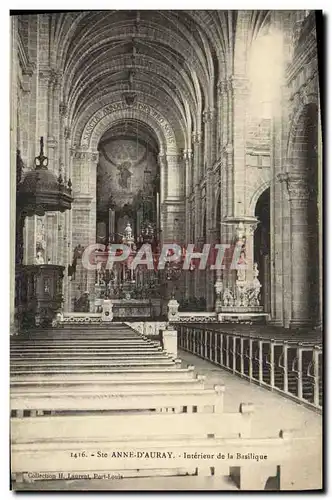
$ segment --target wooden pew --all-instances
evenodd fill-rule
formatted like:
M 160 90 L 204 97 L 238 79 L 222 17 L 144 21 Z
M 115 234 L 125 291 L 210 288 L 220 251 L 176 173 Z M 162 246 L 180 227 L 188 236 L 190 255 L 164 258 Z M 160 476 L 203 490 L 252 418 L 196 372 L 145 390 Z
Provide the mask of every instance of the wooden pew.
M 294 460 L 297 460 L 296 489 L 301 489 L 301 485 L 305 483 L 305 477 L 301 478 L 300 472 L 302 462 L 308 466 L 305 456 L 294 457 L 293 451 L 294 439 L 284 438 L 282 434 L 271 438 L 251 438 L 247 436 L 239 437 L 235 435 L 242 424 L 237 414 L 225 414 L 225 418 L 211 413 L 207 421 L 207 415 L 193 414 L 163 414 L 132 416 L 135 420 L 123 415 L 84 417 L 49 417 L 12 419 L 12 448 L 11 452 L 12 478 L 17 481 L 28 480 L 35 474 L 46 473 L 55 475 L 55 479 L 67 478 L 69 472 L 72 480 L 75 475 L 87 474 L 90 478 L 97 477 L 107 471 L 112 471 L 115 475 L 119 470 L 126 478 L 158 474 L 176 474 L 180 471 L 201 476 L 229 476 L 240 490 L 262 490 L 271 478 L 279 479 L 275 489 L 294 489 L 294 469 Z M 208 429 L 215 429 L 216 435 L 207 434 Z M 308 447 L 312 443 L 308 438 Z
M 104 391 L 115 392 L 120 391 L 124 392 L 129 391 L 147 391 L 166 392 L 176 390 L 185 390 L 202 389 L 204 385 L 205 376 L 199 375 L 193 379 L 179 377 L 171 380 L 167 378 L 160 380 L 161 379 L 141 380 L 138 384 L 137 379 L 129 379 L 125 381 L 102 379 L 94 381 L 89 381 L 77 379 L 69 380 L 65 379 L 56 381 L 44 378 L 27 381 L 21 380 L 22 376 L 17 378 L 11 384 L 11 396 L 19 397 L 21 395 L 22 399 L 27 393 L 42 392 L 46 392 L 50 393 L 59 390 L 71 391 L 73 393 L 88 391 L 93 392 Z
M 104 471 L 125 470 L 128 477 L 134 477 L 141 471 L 143 475 L 170 470 L 177 474 L 180 470 L 191 474 L 208 475 L 226 473 L 235 480 L 241 489 L 262 489 L 268 479 L 287 458 L 289 440 L 282 435 L 272 439 L 251 439 L 252 404 L 242 404 L 238 412 L 225 414 L 223 404 L 224 386 L 217 386 L 213 389 L 204 389 L 204 378 L 194 376 L 194 367 L 181 368 L 181 360 L 175 360 L 163 352 L 157 344 L 125 328 L 120 332 L 99 332 L 94 338 L 89 329 L 89 338 L 84 338 L 79 330 L 61 335 L 50 334 L 13 342 L 11 350 L 11 456 L 12 478 L 16 480 L 28 479 L 34 473 L 55 472 L 58 479 L 69 472 L 98 474 Z M 251 453 L 269 456 L 268 460 L 257 464 L 237 456 Z M 207 454 L 209 458 L 199 458 L 195 454 Z
M 13 367 L 11 377 L 11 383 L 22 381 L 28 382 L 43 381 L 57 382 L 68 381 L 73 381 L 97 383 L 101 381 L 120 381 L 135 380 L 139 383 L 147 380 L 157 380 L 161 381 L 174 380 L 179 378 L 184 379 L 193 379 L 194 375 L 194 366 L 189 366 L 185 368 L 181 368 L 181 360 L 175 360 L 174 365 L 162 367 L 119 367 L 115 369 L 106 367 L 86 370 L 80 369 L 73 371 L 70 367 L 62 369 L 55 369 L 46 373 L 42 370 L 37 373 L 31 373 L 28 368 L 20 374 L 16 374 Z
M 130 410 L 144 410 L 172 408 L 176 412 L 182 412 L 184 407 L 190 412 L 192 408 L 196 408 L 197 412 L 204 411 L 204 407 L 211 407 L 214 413 L 221 413 L 223 408 L 223 398 L 224 386 L 215 386 L 214 390 L 201 388 L 190 390 L 173 390 L 169 395 L 162 389 L 160 393 L 156 392 L 145 392 L 139 388 L 135 391 L 120 391 L 118 392 L 100 389 L 97 392 L 89 390 L 79 391 L 66 390 L 62 388 L 51 392 L 45 391 L 41 392 L 28 390 L 17 394 L 14 390 L 11 394 L 11 410 L 17 411 L 30 410 L 49 410 L 57 412 L 62 411 L 96 411 L 105 410 L 109 411 Z

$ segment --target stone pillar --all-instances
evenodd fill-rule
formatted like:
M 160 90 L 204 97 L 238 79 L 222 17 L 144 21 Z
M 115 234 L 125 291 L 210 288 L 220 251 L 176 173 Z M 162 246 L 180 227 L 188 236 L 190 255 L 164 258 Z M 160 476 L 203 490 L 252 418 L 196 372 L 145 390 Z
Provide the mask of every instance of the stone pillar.
M 17 141 L 17 73 L 19 63 L 17 55 L 17 42 L 18 28 L 17 26 L 18 20 L 17 16 L 11 16 L 11 55 L 10 92 L 10 162 L 11 166 L 10 191 L 10 224 L 11 228 L 10 241 L 10 319 L 10 335 L 15 334 L 16 331 L 15 324 L 15 251 L 16 217 L 16 209 L 15 205 L 16 199 L 16 175 Z
M 79 245 L 86 248 L 96 242 L 96 170 L 98 158 L 98 152 L 75 150 L 73 153 L 73 163 L 72 167 L 73 179 L 74 200 L 72 210 L 72 251 L 69 258 L 72 259 L 73 250 Z M 71 282 L 72 293 L 76 296 L 88 290 L 90 297 L 94 294 L 95 276 L 95 271 L 91 270 L 81 269 L 75 280 Z
M 201 172 L 201 132 L 197 132 L 192 134 L 193 147 L 194 151 L 193 178 L 194 204 L 194 221 L 195 227 L 194 229 L 195 241 L 190 242 L 197 246 L 200 235 L 201 205 L 201 195 L 199 187 L 199 184 Z M 195 296 L 199 296 L 199 271 L 196 269 L 193 274 L 194 278 L 194 288 L 193 293 Z
M 160 241 L 161 245 L 165 240 L 165 234 L 167 215 L 167 209 L 165 201 L 167 196 L 167 163 L 165 155 L 161 152 L 158 157 L 158 164 L 160 171 Z
M 192 221 L 191 214 L 191 203 L 190 198 L 191 186 L 192 164 L 192 159 L 193 155 L 191 150 L 185 150 L 183 154 L 185 165 L 185 221 L 185 244 L 191 243 L 191 225 Z M 190 274 L 187 270 L 184 275 L 185 291 L 185 298 L 189 298 L 190 294 L 191 282 Z
M 247 172 L 245 160 L 246 156 L 246 126 L 247 116 L 246 111 L 248 107 L 249 87 L 247 78 L 241 77 L 237 77 L 233 76 L 230 81 L 232 89 L 233 119 L 233 184 L 232 188 L 234 193 L 233 208 L 233 215 L 237 217 L 245 216 L 246 207 L 246 178 Z
M 64 251 L 64 265 L 66 269 L 64 279 L 64 311 L 69 312 L 71 311 L 71 283 L 68 274 L 68 266 L 72 264 L 73 253 L 72 240 L 72 219 L 73 209 L 72 209 L 65 212 Z M 70 129 L 65 126 L 63 132 L 65 142 L 64 143 L 64 174 L 66 179 L 72 179 L 71 168 L 72 158 L 70 150 Z M 62 112 L 66 117 L 66 108 L 63 108 Z
M 207 240 L 203 243 L 208 243 L 212 246 L 215 240 L 214 235 L 215 228 L 214 227 L 214 212 L 213 201 L 215 198 L 213 194 L 213 173 L 211 168 L 208 168 L 207 172 L 206 183 L 206 216 L 207 236 Z M 205 286 L 206 306 L 208 311 L 212 311 L 214 308 L 214 290 L 215 272 L 210 269 L 211 263 L 208 261 L 207 267 L 205 273 L 206 277 Z M 212 248 L 210 248 L 210 253 L 211 255 Z
M 311 324 L 310 315 L 309 276 L 309 238 L 308 213 L 309 187 L 304 175 L 299 173 L 286 173 L 279 176 L 280 181 L 285 182 L 289 193 L 290 209 L 291 251 L 292 276 L 291 283 L 292 287 L 291 302 L 291 316 L 290 327 L 293 328 L 307 327 Z
M 319 106 L 318 109 L 318 139 L 317 143 L 318 149 L 318 200 L 317 198 L 318 206 L 318 220 L 319 262 L 319 299 L 318 322 L 317 327 L 320 328 L 322 327 L 323 317 L 323 251 L 323 217 L 322 211 L 323 205 L 323 178 L 322 180 L 323 166 L 322 159 L 323 155 L 322 146 L 322 140 L 320 100 L 318 99 Z

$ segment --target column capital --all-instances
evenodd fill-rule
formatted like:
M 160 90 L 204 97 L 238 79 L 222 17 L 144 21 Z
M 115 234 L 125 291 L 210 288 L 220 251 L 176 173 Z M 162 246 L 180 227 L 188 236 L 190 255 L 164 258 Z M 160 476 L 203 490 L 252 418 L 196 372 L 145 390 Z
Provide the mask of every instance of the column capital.
M 283 173 L 277 175 L 279 182 L 285 182 L 288 192 L 290 201 L 308 201 L 310 196 L 310 190 L 307 179 L 305 178 L 304 174 L 287 172 Z
M 218 82 L 217 86 L 217 90 L 219 95 L 222 95 L 227 92 L 228 85 L 227 80 L 222 80 Z
M 53 138 L 55 137 L 48 137 L 47 140 L 47 147 L 49 148 L 53 148 L 53 149 L 57 146 L 58 142 Z
M 215 109 L 213 108 L 209 108 L 203 111 L 203 121 L 204 123 L 208 123 L 208 122 L 212 121 L 215 115 Z
M 59 112 L 61 117 L 66 117 L 68 112 L 68 108 L 66 103 L 62 102 L 61 102 L 59 106 Z
M 46 87 L 55 83 L 57 79 L 57 72 L 53 69 L 47 66 L 41 66 L 39 69 L 38 75 L 39 79 L 39 84 Z
M 71 136 L 71 132 L 69 127 L 65 127 L 64 130 L 64 135 L 65 139 L 69 140 Z
M 202 136 L 201 132 L 193 132 L 192 135 L 192 140 L 194 144 L 199 144 L 201 141 L 201 136 Z
M 193 159 L 193 151 L 189 149 L 184 149 L 182 153 L 182 157 L 184 160 L 188 160 L 188 161 L 192 159 Z
M 233 75 L 229 78 L 228 83 L 228 89 L 231 90 L 235 91 L 237 93 L 248 94 L 250 90 L 250 86 L 248 77 L 242 76 Z

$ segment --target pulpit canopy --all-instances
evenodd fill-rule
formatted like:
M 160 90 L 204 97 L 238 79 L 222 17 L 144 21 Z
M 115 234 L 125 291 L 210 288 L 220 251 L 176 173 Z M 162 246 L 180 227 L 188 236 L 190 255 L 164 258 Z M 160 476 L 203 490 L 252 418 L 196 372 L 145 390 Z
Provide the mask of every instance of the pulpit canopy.
M 44 156 L 43 147 L 43 137 L 41 137 L 40 144 L 40 152 L 39 156 L 35 158 L 35 169 L 27 173 L 17 187 L 17 205 L 26 215 L 30 216 L 35 214 L 41 216 L 50 211 L 56 211 L 63 212 L 68 209 L 71 209 L 71 204 L 73 200 L 70 179 L 66 185 L 61 174 L 57 178 L 54 173 L 47 168 L 48 162 L 48 158 Z

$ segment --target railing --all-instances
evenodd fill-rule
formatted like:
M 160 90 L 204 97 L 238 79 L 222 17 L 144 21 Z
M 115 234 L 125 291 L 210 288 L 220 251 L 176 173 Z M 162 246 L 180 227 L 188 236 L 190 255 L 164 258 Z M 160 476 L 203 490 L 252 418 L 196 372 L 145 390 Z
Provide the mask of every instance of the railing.
M 242 334 L 221 332 L 204 327 L 177 324 L 178 336 L 178 347 L 213 363 L 243 378 L 291 398 L 321 412 L 322 408 L 323 362 L 322 347 L 312 342 L 302 342 L 287 340 L 264 339 L 260 337 L 255 337 Z

